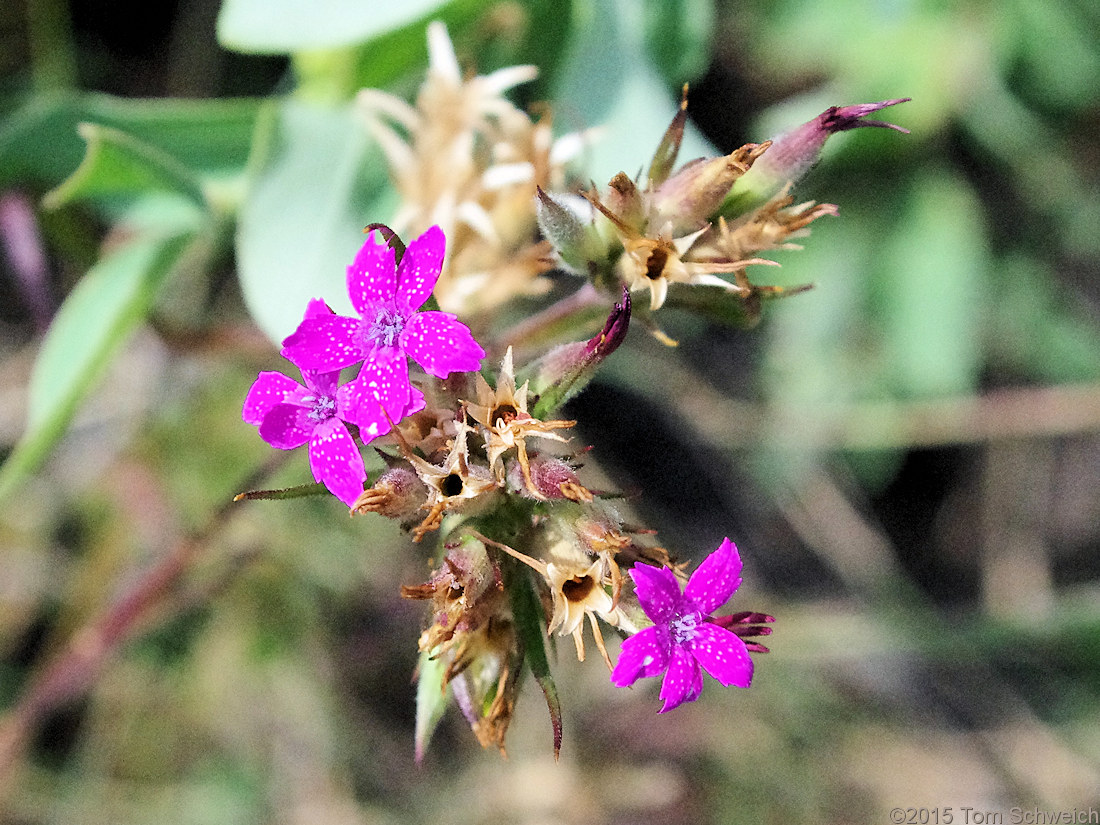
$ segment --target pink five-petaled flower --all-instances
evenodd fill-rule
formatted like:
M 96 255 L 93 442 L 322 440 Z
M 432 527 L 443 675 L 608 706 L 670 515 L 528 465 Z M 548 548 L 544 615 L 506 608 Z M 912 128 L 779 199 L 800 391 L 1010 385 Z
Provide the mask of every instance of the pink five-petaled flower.
M 323 482 L 329 491 L 350 507 L 362 493 L 366 474 L 362 457 L 344 422 L 350 420 L 348 410 L 348 385 L 338 387 L 339 371 L 320 371 L 301 368 L 305 386 L 278 372 L 261 372 L 249 391 L 243 406 L 242 417 L 247 423 L 258 426 L 260 435 L 268 444 L 279 449 L 294 449 L 308 442 L 310 466 L 315 480 Z M 305 318 L 331 316 L 331 312 L 322 300 L 313 300 L 307 309 Z
M 451 373 L 478 370 L 484 354 L 467 327 L 447 312 L 418 310 L 429 297 L 440 274 L 446 242 L 442 230 L 435 225 L 409 244 L 397 265 L 394 249 L 375 241 L 373 231 L 346 272 L 348 292 L 358 319 L 333 314 L 307 317 L 284 342 L 282 355 L 305 370 L 333 371 L 364 362 L 356 381 L 349 388 L 349 414 L 366 442 L 388 431 L 392 423 L 424 407 L 423 394 L 410 383 L 407 356 L 432 375 L 444 379 Z
M 753 672 L 753 665 L 745 643 L 733 632 L 709 620 L 709 615 L 727 600 L 740 584 L 741 561 L 735 546 L 727 539 L 693 572 L 683 593 L 672 570 L 638 563 L 630 571 L 640 605 L 655 624 L 624 640 L 618 662 L 610 677 L 616 686 L 631 686 L 638 678 L 656 676 L 668 670 L 659 693 L 664 705 L 659 712 L 667 712 L 685 702 L 697 699 L 703 688 L 701 667 L 724 686 L 749 687 Z

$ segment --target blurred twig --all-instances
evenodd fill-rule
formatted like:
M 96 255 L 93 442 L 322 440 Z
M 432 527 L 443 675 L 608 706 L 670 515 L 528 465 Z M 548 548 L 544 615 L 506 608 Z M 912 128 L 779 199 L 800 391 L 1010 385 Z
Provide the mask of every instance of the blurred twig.
M 653 365 L 654 358 L 610 360 L 605 373 L 629 388 L 654 387 L 649 395 L 655 402 L 667 404 L 698 438 L 719 448 L 774 447 L 794 449 L 876 449 L 928 447 L 1030 437 L 1047 437 L 1100 430 L 1100 383 L 1072 384 L 994 390 L 982 395 L 922 400 L 847 401 L 831 405 L 818 403 L 805 407 L 791 405 L 783 407 L 733 400 L 693 373 L 672 356 L 658 354 L 660 365 Z M 634 375 L 632 371 L 645 371 L 646 377 Z M 657 387 L 653 376 L 661 376 Z
M 146 571 L 118 598 L 74 634 L 66 647 L 38 672 L 14 707 L 0 718 L 0 798 L 8 791 L 27 743 L 36 728 L 49 713 L 82 695 L 91 688 L 110 657 L 125 642 L 144 629 L 176 612 L 190 600 L 173 603 L 172 599 L 196 558 L 217 539 L 240 506 L 228 496 L 198 534 L 182 539 L 158 562 Z M 240 484 L 237 489 L 250 489 L 268 478 L 287 460 L 289 452 L 278 452 Z M 232 576 L 241 568 L 238 564 L 226 568 L 225 576 Z
M 1015 689 L 1003 678 L 980 645 L 967 635 L 963 624 L 944 618 L 899 569 L 889 539 L 849 498 L 827 471 L 808 469 L 799 483 L 776 500 L 792 527 L 837 572 L 868 615 L 887 620 L 903 638 L 930 640 L 955 664 L 948 679 L 931 677 L 917 681 L 928 691 L 922 702 L 947 706 L 955 717 L 965 721 L 971 741 L 1020 798 L 1037 797 L 1043 804 L 1067 806 L 1100 783 L 1100 767 L 1039 719 Z M 933 670 L 935 665 L 925 657 L 913 663 L 914 671 Z M 1056 770 L 1036 770 L 1035 763 L 1059 766 Z M 886 661 L 882 667 L 896 670 L 898 664 Z M 989 708 L 997 709 L 995 717 L 989 717 Z

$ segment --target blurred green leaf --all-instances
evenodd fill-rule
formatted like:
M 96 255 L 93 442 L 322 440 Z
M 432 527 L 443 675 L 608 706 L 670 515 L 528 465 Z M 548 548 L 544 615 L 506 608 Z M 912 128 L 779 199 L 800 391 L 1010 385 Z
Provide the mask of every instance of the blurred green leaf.
M 711 57 L 710 47 L 715 25 L 715 12 L 713 0 L 647 0 L 644 4 L 646 46 L 663 76 L 673 85 L 689 81 L 705 72 Z
M 273 106 L 259 127 L 255 176 L 241 210 L 236 240 L 239 276 L 244 297 L 254 319 L 273 341 L 280 341 L 297 327 L 309 299 L 321 297 L 339 312 L 352 313 L 346 290 L 346 270 L 364 240 L 363 227 L 370 222 L 389 219 L 394 208 L 386 198 L 386 165 L 350 106 L 333 107 L 288 100 Z
M 965 394 L 974 391 L 983 358 L 980 344 L 985 302 L 989 296 L 988 257 L 981 207 L 965 181 L 951 174 L 931 170 L 914 181 L 898 221 L 906 230 L 889 237 L 879 258 L 877 292 L 881 303 L 876 314 L 882 327 L 891 382 L 897 395 L 919 397 Z
M 1054 382 L 1069 382 L 1095 380 L 1100 376 L 1100 334 L 1086 307 L 1058 287 L 1056 277 L 1046 266 L 1018 255 L 997 264 L 997 300 L 990 302 L 989 344 L 997 366 L 1013 370 L 1035 380 Z
M 679 98 L 673 95 L 653 62 L 647 57 L 642 6 L 620 0 L 594 0 L 575 8 L 576 21 L 553 96 L 562 111 L 569 112 L 585 127 L 598 127 L 591 149 L 586 154 L 588 175 L 598 182 L 605 182 L 622 170 L 632 177 L 649 165 L 667 127 L 678 109 Z M 689 121 L 680 150 L 680 161 L 719 154 Z
M 1096 22 L 1087 20 L 1085 12 L 1065 3 L 1035 3 L 1024 0 L 1015 0 L 1007 4 L 999 18 L 1001 25 L 1000 47 L 1010 65 L 1005 67 L 1005 73 L 1013 77 L 1017 85 L 1030 100 L 1046 111 L 1068 109 L 1095 105 L 1100 84 L 1100 40 Z
M 194 174 L 171 156 L 117 129 L 90 123 L 80 123 L 77 130 L 87 143 L 87 154 L 77 170 L 59 186 L 46 195 L 43 203 L 51 209 L 83 199 L 117 198 L 124 195 L 134 197 L 158 191 L 178 194 L 200 207 L 205 207 L 205 199 L 200 182 Z
M 115 352 L 149 312 L 159 288 L 180 263 L 193 242 L 208 240 L 197 234 L 198 226 L 181 226 L 172 234 L 146 233 L 105 256 L 82 279 L 67 298 L 47 332 L 32 373 L 28 394 L 27 428 L 0 470 L 0 499 L 43 461 L 70 423 L 80 403 L 107 368 Z
M 221 7 L 217 23 L 217 39 L 224 47 L 241 52 L 278 54 L 351 45 L 384 33 L 438 10 L 446 4 L 446 0 L 406 0 L 400 3 L 365 3 L 358 0 L 328 0 L 322 3 L 315 3 L 308 0 L 225 0 Z
M 74 93 L 34 97 L 10 115 L 0 127 L 0 186 L 35 184 L 53 187 L 77 168 L 85 153 L 85 145 L 78 133 L 78 123 L 89 122 L 119 130 L 170 155 L 186 167 L 204 175 L 218 176 L 236 172 L 243 168 L 249 154 L 260 102 L 246 99 L 228 100 L 128 100 L 100 94 L 79 95 Z

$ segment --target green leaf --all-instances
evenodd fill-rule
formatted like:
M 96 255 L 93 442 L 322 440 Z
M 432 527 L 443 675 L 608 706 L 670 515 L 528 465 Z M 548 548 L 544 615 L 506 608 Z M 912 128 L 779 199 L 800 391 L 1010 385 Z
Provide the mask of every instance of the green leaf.
M 447 665 L 442 659 L 433 659 L 428 652 L 422 652 L 419 657 L 416 699 L 415 744 L 415 761 L 420 763 L 425 755 L 431 738 L 452 698 L 452 692 L 442 685 Z
M 653 62 L 647 58 L 644 43 L 644 24 L 641 5 L 618 0 L 595 0 L 575 8 L 576 21 L 554 94 L 559 109 L 570 112 L 584 127 L 600 127 L 591 150 L 586 153 L 589 174 L 596 182 L 605 182 L 622 170 L 632 177 L 650 161 L 678 107 L 679 101 L 670 91 Z M 678 156 L 685 161 L 703 156 L 712 157 L 719 154 L 689 121 Z
M 83 199 L 117 199 L 121 196 L 134 197 L 157 191 L 178 194 L 202 208 L 207 204 L 198 178 L 181 163 L 166 153 L 114 128 L 91 123 L 80 123 L 77 130 L 87 143 L 87 152 L 80 166 L 66 181 L 46 195 L 43 203 L 51 209 Z
M 877 279 L 881 305 L 878 315 L 883 328 L 894 392 L 903 397 L 934 397 L 969 393 L 975 388 L 981 363 L 980 334 L 985 321 L 982 305 L 988 294 L 988 256 L 979 203 L 967 184 L 956 175 L 933 171 L 915 180 L 897 224 L 906 228 L 889 239 L 881 257 L 881 273 Z
M 404 0 L 400 3 L 365 3 L 360 0 L 328 0 L 320 4 L 307 0 L 224 0 L 217 21 L 218 42 L 227 49 L 248 53 L 282 54 L 300 51 L 341 47 L 365 41 L 436 11 L 446 4 L 445 0 Z
M 545 630 L 546 622 L 539 599 L 530 576 L 525 569 L 519 569 L 509 582 L 509 593 L 519 639 L 524 648 L 528 665 L 544 694 L 551 720 L 555 759 L 559 754 L 562 741 L 562 724 L 560 700 L 550 669 L 546 648 Z
M 85 146 L 77 131 L 78 123 L 91 122 L 119 130 L 168 154 L 182 165 L 203 177 L 223 176 L 241 171 L 248 158 L 260 103 L 252 100 L 132 100 L 97 94 L 73 94 L 35 97 L 7 117 L 0 126 L 0 186 L 35 184 L 53 186 L 73 172 L 84 158 Z
M 715 11 L 713 0 L 648 0 L 644 3 L 645 17 L 645 40 L 647 48 L 664 77 L 674 85 L 691 80 L 704 72 L 710 60 L 710 44 L 715 25 Z
M 393 208 L 383 200 L 386 183 L 385 164 L 350 105 L 334 107 L 289 100 L 274 106 L 260 125 L 256 144 L 262 147 L 258 167 L 240 213 L 236 242 L 239 276 L 244 298 L 255 321 L 273 341 L 280 341 L 295 329 L 310 298 L 324 298 L 337 312 L 352 313 L 346 290 L 346 270 L 364 241 L 364 225 L 389 218 Z
M 67 429 L 80 403 L 104 372 L 114 354 L 148 313 L 159 288 L 176 268 L 196 237 L 195 227 L 169 235 L 146 233 L 100 260 L 77 285 L 65 301 L 48 330 L 29 380 L 27 429 L 0 470 L 0 499 L 38 467 Z
M 1002 369 L 1007 368 L 1029 379 L 1045 382 L 1066 382 L 1095 381 L 1100 377 L 1100 332 L 1089 314 L 1086 302 L 1062 285 L 1047 266 L 1019 254 L 997 262 L 996 271 L 998 299 L 990 304 L 991 321 L 987 335 L 994 358 Z
M 234 501 L 251 500 L 287 500 L 305 497 L 312 497 L 325 495 L 329 492 L 321 481 L 314 483 L 308 483 L 287 488 L 256 490 L 252 490 L 234 495 Z

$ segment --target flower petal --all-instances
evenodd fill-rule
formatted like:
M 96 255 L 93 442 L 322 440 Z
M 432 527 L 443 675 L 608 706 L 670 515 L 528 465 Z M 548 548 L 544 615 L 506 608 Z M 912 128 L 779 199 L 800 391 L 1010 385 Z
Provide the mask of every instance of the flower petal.
M 639 601 L 646 614 L 657 624 L 667 624 L 673 617 L 681 599 L 680 586 L 674 574 L 666 567 L 659 568 L 637 562 L 629 572 L 635 583 L 635 591 Z
M 314 432 L 317 423 L 309 417 L 310 408 L 287 403 L 281 403 L 272 408 L 265 416 L 259 427 L 259 435 L 270 445 L 278 449 L 294 449 L 306 443 Z
M 712 623 L 704 622 L 696 630 L 693 638 L 684 645 L 710 675 L 725 686 L 749 687 L 753 673 L 753 664 L 746 646 L 740 637 L 728 630 Z
M 362 340 L 361 323 L 359 319 L 336 315 L 319 315 L 302 320 L 295 332 L 283 341 L 282 355 L 303 370 L 326 371 L 335 371 L 362 361 L 366 354 Z
M 242 417 L 245 422 L 257 426 L 261 424 L 265 416 L 277 405 L 284 402 L 288 395 L 299 397 L 306 395 L 305 388 L 288 376 L 274 371 L 265 371 L 260 373 L 247 394 L 242 411 Z
M 432 292 L 440 274 L 444 257 L 446 240 L 444 234 L 439 226 L 432 226 L 420 236 L 409 243 L 399 266 L 396 294 L 396 307 L 407 317 L 420 308 Z
M 317 298 L 310 300 L 304 314 L 304 318 L 321 317 L 328 315 L 334 314 L 334 312 L 323 299 Z
M 453 372 L 468 372 L 478 370 L 485 352 L 474 339 L 469 329 L 452 314 L 434 311 L 415 313 L 408 321 L 399 339 L 399 347 L 411 357 L 428 373 L 439 378 L 445 378 Z
M 394 250 L 384 243 L 377 243 L 373 230 L 347 270 L 347 288 L 352 305 L 361 316 L 373 319 L 380 306 L 391 306 L 397 289 L 397 279 Z
M 674 646 L 666 675 L 662 684 L 659 696 L 665 703 L 659 712 L 664 713 L 672 710 L 685 702 L 697 699 L 702 690 L 702 674 L 698 663 L 692 655 L 680 646 Z
M 344 424 L 336 418 L 331 418 L 316 427 L 310 440 L 309 454 L 310 466 L 315 479 L 324 483 L 328 490 L 350 507 L 363 491 L 366 474 L 362 457 Z
M 340 370 L 328 371 L 302 370 L 303 379 L 308 390 L 315 396 L 322 396 L 335 397 L 339 383 Z
M 390 422 L 396 424 L 407 415 L 422 408 L 424 404 L 423 395 L 410 384 L 407 363 L 403 354 L 395 348 L 380 348 L 372 350 L 355 381 L 341 388 L 338 394 L 338 407 L 347 413 L 341 417 L 358 425 L 364 442 L 390 431 Z
M 653 626 L 642 630 L 626 639 L 622 644 L 619 659 L 610 677 L 612 684 L 622 687 L 631 685 L 640 678 L 656 676 L 663 672 L 668 665 L 671 645 L 668 633 L 658 626 Z
M 689 601 L 704 614 L 709 614 L 726 602 L 741 583 L 740 573 L 742 568 L 742 563 L 735 545 L 727 538 L 699 565 L 691 576 L 684 592 L 685 599 Z

